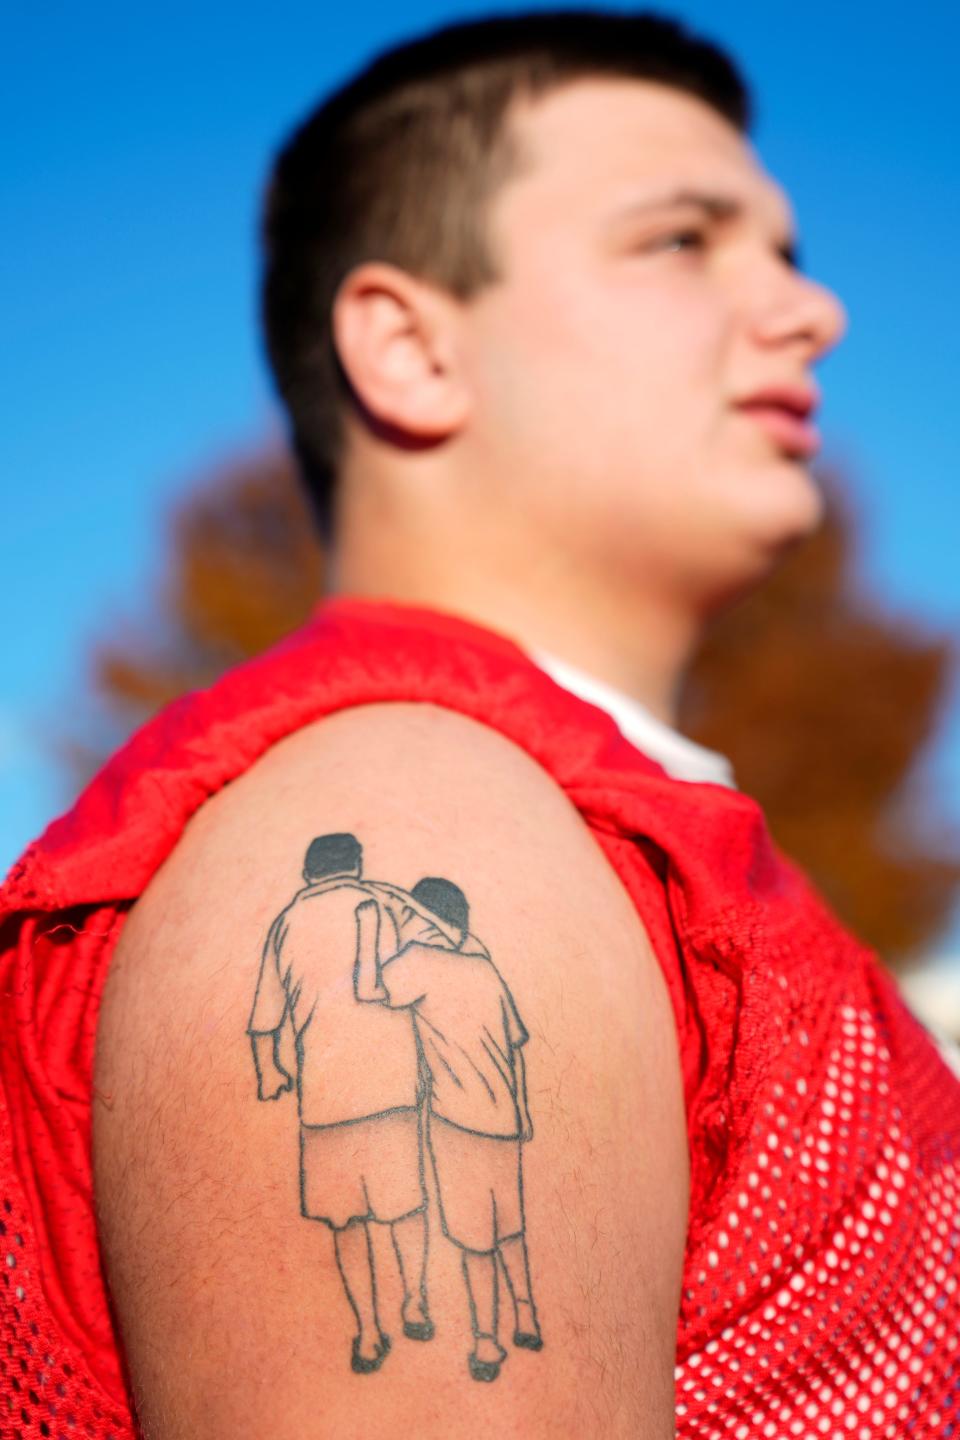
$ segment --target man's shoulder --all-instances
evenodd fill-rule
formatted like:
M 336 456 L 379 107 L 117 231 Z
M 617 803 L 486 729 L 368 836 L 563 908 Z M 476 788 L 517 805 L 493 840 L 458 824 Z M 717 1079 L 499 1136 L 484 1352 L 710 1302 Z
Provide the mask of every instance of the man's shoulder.
M 461 766 L 463 779 L 482 770 L 488 778 L 514 781 L 524 774 L 531 782 L 539 781 L 545 790 L 561 790 L 559 783 L 521 746 L 497 728 L 442 705 L 420 701 L 395 701 L 365 704 L 340 710 L 304 726 L 284 739 L 251 767 L 293 771 L 328 756 L 351 768 L 376 771 L 379 777 L 385 769 L 398 780 L 408 773 L 427 781 L 434 763 L 445 759 Z M 452 805 L 457 797 L 449 796 Z
M 282 852 L 286 883 L 281 905 L 289 904 L 299 885 L 303 853 L 290 853 L 295 836 L 305 848 L 317 833 L 343 829 L 356 834 L 371 827 L 401 826 L 406 845 L 417 832 L 456 834 L 484 829 L 486 845 L 494 844 L 503 854 L 532 843 L 549 850 L 558 824 L 579 828 L 583 824 L 561 786 L 531 755 L 495 729 L 437 705 L 406 701 L 363 705 L 322 717 L 279 741 L 201 807 L 184 828 L 164 871 L 189 870 L 202 855 L 241 869 L 254 882 Z M 404 888 L 395 871 L 371 855 L 363 870 L 388 886 L 370 884 L 366 892 L 382 900 L 381 890 Z M 311 904 L 324 900 L 326 892 L 305 890 L 295 900 Z
M 306 854 L 317 849 L 360 858 L 363 873 L 407 893 L 427 878 L 455 885 L 529 1026 L 531 1090 L 537 1136 L 523 1179 L 531 1226 L 542 1237 L 566 1216 L 565 1236 L 590 1227 L 611 1242 L 598 1256 L 575 1242 L 561 1244 L 544 1287 L 564 1314 L 612 1275 L 604 1301 L 610 1348 L 648 1351 L 650 1335 L 658 1335 L 657 1372 L 670 1381 L 688 1185 L 682 1081 L 669 996 L 631 899 L 573 803 L 531 757 L 490 728 L 439 708 L 403 702 L 342 711 L 280 742 L 202 806 L 133 909 L 110 965 L 97 1031 L 93 1147 L 103 1250 L 126 1349 L 142 1377 L 156 1354 L 166 1374 L 202 1393 L 203 1376 L 191 1368 L 210 1334 L 223 1339 L 215 1369 L 230 1376 L 237 1407 L 261 1404 L 247 1378 L 263 1363 L 264 1326 L 276 1392 L 289 1415 L 316 1414 L 316 1394 L 343 1396 L 338 1274 L 332 1252 L 318 1271 L 316 1227 L 302 1224 L 302 1180 L 289 1163 L 299 1115 L 275 1076 L 301 1079 L 299 1042 L 287 1025 L 270 1046 L 248 1028 L 269 925 L 301 885 Z M 330 945 L 316 1004 L 328 1018 L 337 1102 L 346 1111 L 367 1104 L 370 1076 L 383 1059 L 398 1067 L 414 1045 L 409 1024 L 355 996 L 363 926 L 357 926 L 350 946 Z M 317 1369 L 287 1365 L 291 1327 L 312 1334 L 323 1328 Z M 385 1391 L 392 1413 L 415 1414 L 406 1366 L 397 1363 Z M 349 1400 L 369 1434 L 383 1432 L 383 1419 L 365 1393 Z M 449 1282 L 437 1301 L 452 1314 L 463 1275 L 453 1254 Z M 624 1264 L 617 1226 L 624 1212 L 631 1215 L 632 1258 Z M 555 1394 L 570 1370 L 562 1353 L 545 1375 Z M 491 1013 L 488 996 L 466 996 L 466 1020 Z M 412 1003 L 422 991 L 415 975 L 393 999 Z M 461 1365 L 440 1385 L 454 1408 Z M 641 1135 L 644 1143 L 624 1159 L 623 1134 Z M 597 1189 L 582 1184 L 587 1168 L 601 1176 Z M 653 1253 L 658 1256 L 655 1286 L 648 1283 Z M 286 1013 L 279 993 L 273 1023 Z M 544 1383 L 536 1407 L 549 1403 Z
M 164 989 L 198 979 L 198 946 L 214 965 L 218 954 L 241 952 L 283 915 L 287 923 L 343 902 L 403 895 L 426 877 L 443 877 L 464 892 L 479 963 L 510 964 L 528 912 L 563 928 L 565 917 L 576 911 L 577 924 L 605 928 L 612 918 L 646 948 L 641 921 L 617 876 L 571 799 L 535 759 L 493 728 L 433 704 L 390 701 L 335 712 L 281 740 L 199 808 L 132 910 L 118 954 L 159 946 L 165 955 Z M 362 854 L 362 879 L 314 891 L 301 879 L 306 852 L 318 836 L 353 836 Z

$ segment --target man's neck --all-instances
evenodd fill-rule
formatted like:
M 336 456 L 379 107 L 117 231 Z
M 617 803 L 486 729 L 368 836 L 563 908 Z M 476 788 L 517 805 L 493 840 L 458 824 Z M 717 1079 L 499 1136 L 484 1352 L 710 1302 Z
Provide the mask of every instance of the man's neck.
M 679 627 L 672 616 L 637 597 L 632 603 L 601 594 L 592 597 L 590 604 L 565 605 L 559 598 L 545 607 L 527 603 L 527 596 L 497 596 L 482 616 L 483 622 L 512 636 L 528 653 L 549 655 L 633 698 L 664 724 L 675 727 L 681 686 L 695 639 L 688 627 Z
M 528 571 L 513 578 L 501 572 L 493 581 L 465 563 L 458 575 L 452 568 L 398 565 L 396 552 L 390 564 L 371 569 L 353 564 L 335 567 L 329 591 L 426 607 L 455 614 L 503 634 L 528 651 L 545 652 L 632 697 L 667 725 L 675 726 L 679 694 L 686 669 L 699 638 L 699 628 L 689 619 L 641 594 L 623 596 L 604 586 L 569 583 L 537 585 Z
M 337 543 L 327 567 L 327 593 L 395 601 L 453 613 L 503 634 L 529 652 L 540 651 L 581 670 L 635 700 L 666 725 L 675 726 L 682 681 L 702 634 L 703 617 L 683 594 L 669 588 L 638 560 L 636 572 L 628 575 L 577 551 L 577 535 L 568 547 L 550 536 L 500 489 L 499 504 L 490 504 L 487 477 L 430 471 L 407 475 L 401 487 L 391 469 L 383 472 L 370 460 L 341 482 Z

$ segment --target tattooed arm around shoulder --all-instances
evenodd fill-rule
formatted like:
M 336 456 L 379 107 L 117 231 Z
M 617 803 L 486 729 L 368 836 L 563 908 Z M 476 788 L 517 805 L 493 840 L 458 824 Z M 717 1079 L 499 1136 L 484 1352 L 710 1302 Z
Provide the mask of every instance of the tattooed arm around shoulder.
M 199 811 L 131 914 L 110 967 L 96 1040 L 94 1147 L 96 1198 L 108 1278 L 145 1440 L 288 1440 L 416 1435 L 421 1440 L 511 1434 L 530 1440 L 665 1440 L 674 1434 L 673 1364 L 688 1200 L 688 1161 L 676 1030 L 666 987 L 642 926 L 620 882 L 564 793 L 528 756 L 487 727 L 430 705 L 386 704 L 341 713 L 288 737 Z

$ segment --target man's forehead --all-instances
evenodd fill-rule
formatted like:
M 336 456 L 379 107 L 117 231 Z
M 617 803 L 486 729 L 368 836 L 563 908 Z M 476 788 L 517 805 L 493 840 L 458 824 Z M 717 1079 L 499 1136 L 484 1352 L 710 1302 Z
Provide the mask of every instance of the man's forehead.
M 569 197 L 576 192 L 579 202 L 610 216 L 688 191 L 729 197 L 772 229 L 788 236 L 794 234 L 794 218 L 787 194 L 766 170 L 748 138 L 703 100 L 662 83 L 625 78 L 591 77 L 565 84 L 536 99 L 519 102 L 509 120 L 521 159 L 518 175 L 526 185 L 530 198 Z

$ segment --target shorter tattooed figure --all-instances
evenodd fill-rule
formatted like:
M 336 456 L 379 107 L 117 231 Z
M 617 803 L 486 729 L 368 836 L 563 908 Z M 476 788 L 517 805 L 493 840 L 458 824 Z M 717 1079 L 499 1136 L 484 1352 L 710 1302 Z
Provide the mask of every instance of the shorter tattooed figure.
M 522 1143 L 532 1138 L 523 1053 L 528 1036 L 509 990 L 482 943 L 469 933 L 468 903 L 462 891 L 447 879 L 425 878 L 412 888 L 409 905 L 399 917 L 397 946 L 387 943 L 381 907 L 371 899 L 359 906 L 355 991 L 357 1000 L 411 1014 L 421 1060 L 428 1076 L 423 1135 L 434 1165 L 443 1233 L 461 1249 L 474 1341 L 468 1367 L 475 1380 L 494 1381 L 508 1352 L 500 1345 L 498 1259 L 503 1268 L 513 1312 L 513 1345 L 539 1351 L 542 1341 L 531 1286 L 525 1234 L 522 1173 Z

